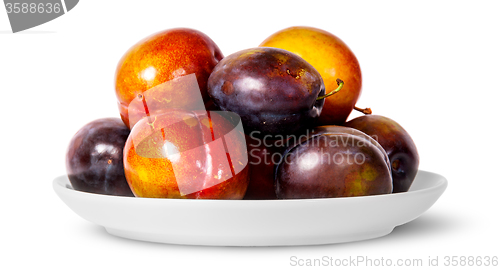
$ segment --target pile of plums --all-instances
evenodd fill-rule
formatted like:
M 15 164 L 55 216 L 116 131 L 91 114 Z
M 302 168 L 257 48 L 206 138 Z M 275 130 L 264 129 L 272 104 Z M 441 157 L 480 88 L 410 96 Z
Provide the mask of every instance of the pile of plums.
M 233 53 L 225 57 L 214 41 L 200 31 L 184 28 L 169 29 L 152 35 L 138 42 L 124 54 L 116 69 L 115 85 L 118 107 L 121 118 L 105 118 L 92 121 L 80 129 L 71 140 L 66 157 L 67 174 L 74 189 L 99 194 L 156 198 L 222 199 L 299 199 L 362 196 L 395 193 L 408 191 L 417 173 L 419 158 L 415 145 L 409 134 L 396 122 L 384 116 L 372 115 L 369 109 L 360 109 L 355 106 L 361 92 L 362 80 L 360 66 L 354 54 L 344 42 L 329 32 L 311 27 L 290 27 L 271 35 L 258 46 Z M 366 114 L 347 121 L 352 110 L 358 110 Z

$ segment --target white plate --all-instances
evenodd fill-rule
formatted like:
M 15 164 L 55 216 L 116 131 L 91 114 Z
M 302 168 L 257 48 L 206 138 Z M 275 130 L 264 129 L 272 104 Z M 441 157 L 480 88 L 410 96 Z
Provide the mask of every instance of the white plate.
M 94 194 L 72 190 L 67 176 L 61 176 L 53 180 L 53 187 L 58 196 L 75 212 L 86 220 L 105 227 L 108 233 L 125 238 L 155 242 L 179 244 L 227 246 L 264 246 L 325 244 L 355 241 L 379 237 L 389 234 L 396 226 L 404 224 L 418 217 L 433 205 L 445 190 L 447 186 L 447 180 L 442 176 L 434 173 L 419 171 L 410 191 L 405 193 L 359 197 L 298 200 L 198 200 L 163 199 L 124 197 Z

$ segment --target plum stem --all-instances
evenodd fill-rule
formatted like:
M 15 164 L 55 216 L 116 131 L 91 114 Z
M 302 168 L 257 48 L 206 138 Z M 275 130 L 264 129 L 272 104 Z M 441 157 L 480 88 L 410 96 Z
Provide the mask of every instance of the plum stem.
M 325 95 L 317 97 L 316 101 L 317 100 L 320 100 L 328 97 L 336 93 L 342 89 L 344 85 L 344 83 L 341 79 L 337 79 L 336 81 L 338 85 L 338 88 L 332 91 Z
M 366 115 L 371 114 L 372 114 L 372 112 L 371 108 L 366 108 L 364 109 L 354 106 L 354 109 L 357 111 L 361 112 Z

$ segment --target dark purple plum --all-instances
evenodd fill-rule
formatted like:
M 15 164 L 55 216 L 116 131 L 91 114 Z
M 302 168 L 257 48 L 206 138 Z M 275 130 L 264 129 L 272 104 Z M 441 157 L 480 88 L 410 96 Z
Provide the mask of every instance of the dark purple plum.
M 270 200 L 277 199 L 274 186 L 275 165 L 280 161 L 282 155 L 284 143 L 269 139 L 263 140 L 251 136 L 247 136 L 246 139 L 248 154 L 250 180 L 244 199 L 251 200 Z
M 350 127 L 360 130 L 377 140 L 387 153 L 391 162 L 393 185 L 394 186 L 393 193 L 404 192 L 408 191 L 413 182 L 418 171 L 419 161 L 419 157 L 416 146 L 414 142 L 406 130 L 400 125 L 392 119 L 378 115 L 366 115 L 352 119 L 344 125 Z
M 297 55 L 282 49 L 262 47 L 244 50 L 234 53 L 222 59 L 215 67 L 208 80 L 208 93 L 218 108 L 236 113 L 241 117 L 245 133 L 250 134 L 255 131 L 254 136 L 277 135 L 286 135 L 298 133 L 313 125 L 315 121 L 320 115 L 325 100 L 316 98 L 325 94 L 325 87 L 321 76 L 313 66 Z
M 72 138 L 68 147 L 66 155 L 66 166 L 68 177 L 73 188 L 80 191 L 109 195 L 130 196 L 134 196 L 126 180 L 124 171 L 123 158 L 123 149 L 130 131 L 120 118 L 103 118 L 91 122 L 82 127 Z
M 302 199 L 348 197 L 387 194 L 392 192 L 392 181 L 389 160 L 384 150 L 377 142 L 367 135 L 357 130 L 351 128 L 338 126 L 322 126 L 315 129 L 292 144 L 285 151 L 282 159 L 276 168 L 275 181 L 275 191 L 278 198 L 283 199 Z

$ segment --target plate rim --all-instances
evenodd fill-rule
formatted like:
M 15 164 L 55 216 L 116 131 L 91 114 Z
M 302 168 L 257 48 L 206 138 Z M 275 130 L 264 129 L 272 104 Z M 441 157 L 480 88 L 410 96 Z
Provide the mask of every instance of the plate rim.
M 271 204 L 287 203 L 308 202 L 343 201 L 354 201 L 371 200 L 379 198 L 402 196 L 408 196 L 408 194 L 417 194 L 440 190 L 445 190 L 448 185 L 448 180 L 442 175 L 432 172 L 424 170 L 418 170 L 415 180 L 420 173 L 436 176 L 440 178 L 436 183 L 429 187 L 424 188 L 412 191 L 410 190 L 406 192 L 374 195 L 348 197 L 326 198 L 298 199 L 266 199 L 260 200 L 252 199 L 229 200 L 223 199 L 183 199 L 161 198 L 132 197 L 101 194 L 75 190 L 66 186 L 70 184 L 67 174 L 60 175 L 53 179 L 53 188 L 56 193 L 61 192 L 78 196 L 92 197 L 119 200 L 136 200 L 156 202 L 173 202 L 200 203 L 225 204 L 229 203 L 234 204 Z

